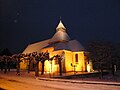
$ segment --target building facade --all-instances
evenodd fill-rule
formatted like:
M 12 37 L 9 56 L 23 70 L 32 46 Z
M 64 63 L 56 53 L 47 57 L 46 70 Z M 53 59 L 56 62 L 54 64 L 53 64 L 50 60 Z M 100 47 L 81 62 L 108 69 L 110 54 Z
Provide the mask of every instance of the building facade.
M 62 57 L 61 64 L 62 62 L 62 72 L 66 72 L 77 71 L 77 72 L 82 71 L 88 71 L 88 72 L 92 71 L 92 63 L 89 59 L 88 57 L 89 53 L 90 52 L 86 52 L 83 46 L 76 40 L 71 40 L 68 34 L 67 33 L 66 29 L 61 20 L 60 21 L 56 29 L 56 33 L 54 34 L 52 38 L 39 42 L 32 44 L 28 45 L 26 49 L 22 52 L 25 54 L 31 53 L 34 52 L 44 52 L 48 51 L 51 58 L 52 57 L 55 55 L 61 55 Z M 49 61 L 47 60 L 46 59 L 44 69 L 45 73 L 52 73 L 59 72 L 59 68 L 58 61 L 56 60 Z M 29 68 L 27 66 L 27 62 L 21 62 L 20 67 L 21 69 L 25 69 Z M 42 67 L 41 62 L 39 64 L 39 69 L 41 72 Z

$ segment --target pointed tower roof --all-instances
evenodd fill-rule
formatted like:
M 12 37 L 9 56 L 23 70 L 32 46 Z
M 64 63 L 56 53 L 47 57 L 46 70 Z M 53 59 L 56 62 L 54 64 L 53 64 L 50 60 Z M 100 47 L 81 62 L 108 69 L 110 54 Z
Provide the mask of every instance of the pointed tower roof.
M 51 37 L 50 43 L 59 42 L 65 41 L 69 41 L 70 39 L 70 38 L 66 32 L 66 29 L 61 20 L 60 21 L 56 29 L 56 32 L 52 38 Z
M 56 29 L 56 31 L 63 30 L 61 31 L 66 31 L 66 29 L 61 20 L 60 21 Z

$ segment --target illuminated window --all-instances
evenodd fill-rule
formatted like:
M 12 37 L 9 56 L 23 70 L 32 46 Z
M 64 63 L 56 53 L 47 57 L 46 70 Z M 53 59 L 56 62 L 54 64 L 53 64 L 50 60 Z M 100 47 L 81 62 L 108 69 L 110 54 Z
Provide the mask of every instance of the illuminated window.
M 75 62 L 78 62 L 78 54 L 75 54 Z

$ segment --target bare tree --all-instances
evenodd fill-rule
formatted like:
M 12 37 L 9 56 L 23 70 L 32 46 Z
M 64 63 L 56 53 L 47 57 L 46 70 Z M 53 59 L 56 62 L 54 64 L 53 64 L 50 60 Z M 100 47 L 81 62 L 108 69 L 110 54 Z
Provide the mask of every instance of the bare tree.
M 3 71 L 4 65 L 4 63 L 3 56 L 0 56 L 0 65 L 1 71 Z
M 114 51 L 112 44 L 108 42 L 105 42 L 97 41 L 95 42 L 91 42 L 88 47 L 88 51 L 90 52 L 90 58 L 92 61 L 94 66 L 100 73 L 100 78 L 103 78 L 103 70 L 105 69 L 109 69 L 112 63 L 113 66 L 112 60 L 113 56 L 113 49 Z
M 30 73 L 30 67 L 31 63 L 33 60 L 33 58 L 32 53 L 28 53 L 30 54 L 23 54 L 23 59 L 27 61 L 28 63 L 28 73 Z
M 14 54 L 12 57 L 13 60 L 16 61 L 16 67 L 17 71 L 16 69 L 17 75 L 20 75 L 20 62 L 22 62 L 21 58 L 23 58 L 23 54 Z
M 7 60 L 7 56 L 5 55 L 3 56 L 4 66 L 4 72 L 6 75 L 7 71 L 7 64 L 8 66 Z
M 58 60 L 59 68 L 59 75 L 62 76 L 62 61 L 64 58 L 64 53 L 65 55 L 64 51 L 61 55 L 56 55 L 54 56 L 56 61 L 57 60 Z
M 35 68 L 35 75 L 36 77 L 39 76 L 39 64 L 40 58 L 38 54 L 36 53 L 38 52 L 33 52 L 32 55 L 35 59 L 34 58 Z
M 45 60 L 49 60 L 49 54 L 47 50 L 45 53 L 41 53 L 39 54 L 41 63 L 42 63 L 42 68 L 41 75 L 45 74 L 44 73 L 44 66 Z
M 42 64 L 42 68 L 41 75 L 45 74 L 44 73 L 44 64 L 45 60 L 49 60 L 49 54 L 47 50 L 45 53 L 42 52 L 38 54 L 37 52 L 32 53 L 32 55 L 35 59 L 35 76 L 39 76 L 39 62 L 43 63 Z

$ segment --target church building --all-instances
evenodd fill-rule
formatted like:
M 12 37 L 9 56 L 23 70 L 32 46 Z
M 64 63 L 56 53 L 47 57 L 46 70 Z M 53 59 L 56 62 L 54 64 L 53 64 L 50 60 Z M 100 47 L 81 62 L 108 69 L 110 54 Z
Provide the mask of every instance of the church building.
M 86 52 L 84 48 L 79 42 L 80 41 L 75 40 L 71 40 L 68 34 L 67 33 L 66 29 L 61 20 L 60 21 L 56 29 L 56 31 L 54 35 L 49 39 L 35 43 L 28 45 L 27 47 L 23 52 L 23 54 L 26 54 L 34 52 L 44 52 L 48 51 L 51 58 L 52 57 L 55 55 L 61 55 L 63 56 L 63 60 L 61 61 L 62 63 L 62 71 L 63 73 L 67 72 L 71 72 L 75 70 L 76 72 L 83 71 L 88 71 L 88 72 L 92 71 L 92 64 L 90 60 L 88 58 L 89 52 Z M 47 73 L 52 73 L 59 72 L 59 66 L 57 61 L 56 60 L 52 60 L 52 62 L 51 62 L 47 60 L 45 61 L 44 72 Z M 23 62 L 21 62 L 20 67 L 22 69 L 26 69 L 28 68 L 27 63 Z M 41 61 L 39 64 L 39 69 L 41 72 Z

